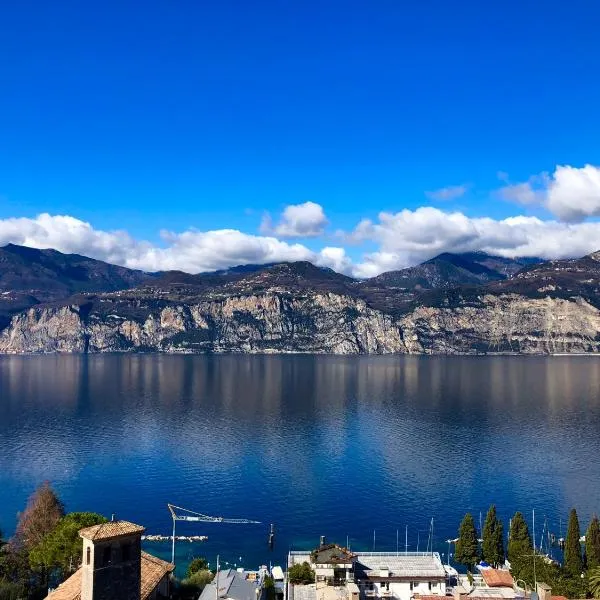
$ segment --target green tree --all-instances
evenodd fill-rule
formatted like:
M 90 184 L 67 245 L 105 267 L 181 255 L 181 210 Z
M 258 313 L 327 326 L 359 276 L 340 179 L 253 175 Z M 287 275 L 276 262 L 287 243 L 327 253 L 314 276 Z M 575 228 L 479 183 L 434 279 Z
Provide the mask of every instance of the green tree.
M 193 575 L 199 571 L 208 569 L 208 563 L 205 558 L 201 557 L 196 557 L 192 559 L 192 560 L 187 570 L 187 577 L 189 578 Z
M 307 584 L 314 583 L 315 579 L 315 573 L 308 562 L 305 561 L 301 564 L 296 564 L 289 568 L 288 573 L 288 579 L 290 583 L 295 584 Z
M 522 579 L 533 585 L 533 548 L 528 526 L 521 512 L 517 512 L 511 521 L 507 551 L 507 555 L 511 565 L 511 570 L 513 577 Z
M 29 551 L 29 561 L 33 570 L 40 572 L 58 571 L 57 576 L 62 580 L 64 576 L 78 568 L 82 559 L 82 541 L 78 534 L 80 529 L 108 521 L 102 515 L 86 512 L 74 512 L 62 517 L 52 531 L 47 534 L 40 543 Z
M 496 567 L 504 563 L 504 550 L 503 527 L 502 522 L 498 519 L 495 505 L 492 505 L 488 511 L 483 529 L 482 554 L 483 560 Z
M 594 598 L 600 598 L 600 567 L 597 566 L 589 571 L 588 584 L 589 590 Z
M 214 578 L 214 574 L 210 571 L 206 569 L 202 569 L 193 573 L 191 576 L 184 579 L 178 584 L 178 593 L 181 598 L 197 599 L 204 589 Z
M 467 513 L 460 524 L 459 535 L 455 550 L 455 561 L 471 570 L 478 561 L 479 557 L 478 537 L 473 518 L 471 514 Z
M 528 526 L 521 512 L 516 512 L 510 524 L 509 539 L 507 547 L 507 552 L 508 558 L 511 564 L 521 561 L 526 555 L 532 555 L 533 548 Z
M 29 498 L 25 510 L 20 514 L 15 535 L 11 543 L 18 548 L 23 548 L 28 552 L 40 544 L 46 535 L 50 533 L 64 515 L 64 506 L 55 493 L 48 482 L 44 482 Z
M 276 596 L 275 584 L 273 578 L 267 575 L 264 579 L 263 584 L 263 588 L 265 592 L 266 600 L 275 600 Z
M 591 569 L 600 566 L 600 522 L 597 516 L 595 514 L 588 527 L 586 534 L 585 550 L 586 558 L 586 568 Z
M 564 567 L 566 572 L 573 577 L 580 577 L 583 570 L 583 562 L 581 553 L 580 534 L 580 528 L 576 510 L 572 509 L 570 513 L 567 534 L 565 541 L 564 558 Z

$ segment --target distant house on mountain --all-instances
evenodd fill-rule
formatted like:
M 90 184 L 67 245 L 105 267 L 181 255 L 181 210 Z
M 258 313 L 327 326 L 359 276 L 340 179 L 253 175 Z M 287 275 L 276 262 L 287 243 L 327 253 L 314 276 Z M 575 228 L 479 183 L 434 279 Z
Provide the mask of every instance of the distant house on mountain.
M 174 565 L 157 558 L 141 550 L 141 536 L 145 530 L 141 526 L 125 521 L 119 520 L 105 523 L 82 529 L 79 534 L 83 539 L 83 555 L 82 566 L 69 578 L 47 596 L 47 600 L 157 600 L 170 597 L 170 581 Z

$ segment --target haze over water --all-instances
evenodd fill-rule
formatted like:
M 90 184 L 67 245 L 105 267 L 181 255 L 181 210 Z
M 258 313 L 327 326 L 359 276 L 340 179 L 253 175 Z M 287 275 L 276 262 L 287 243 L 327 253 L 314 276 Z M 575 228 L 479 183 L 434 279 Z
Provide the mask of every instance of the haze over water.
M 0 357 L 0 529 L 12 533 L 16 516 L 37 484 L 50 479 L 69 510 L 95 511 L 144 524 L 149 533 L 170 534 L 171 524 L 167 502 L 208 514 L 261 520 L 263 525 L 179 524 L 177 535 L 208 534 L 209 542 L 199 545 L 178 544 L 179 563 L 196 554 L 242 564 L 252 569 L 265 562 L 283 563 L 288 548 L 312 548 L 321 535 L 355 548 L 372 549 L 374 528 L 376 550 L 395 550 L 397 529 L 402 551 L 407 524 L 409 550 L 425 549 L 430 518 L 434 518 L 436 549 L 446 553 L 445 539 L 455 536 L 460 520 L 468 509 L 477 517 L 494 501 L 505 520 L 518 508 L 529 516 L 535 507 L 539 533 L 545 516 L 556 534 L 572 505 L 578 509 L 583 529 L 594 511 L 600 511 L 600 361 L 593 357 L 394 357 L 97 355 Z M 265 547 L 270 522 L 276 526 L 276 545 L 272 553 Z M 148 544 L 149 551 L 167 558 L 168 544 Z

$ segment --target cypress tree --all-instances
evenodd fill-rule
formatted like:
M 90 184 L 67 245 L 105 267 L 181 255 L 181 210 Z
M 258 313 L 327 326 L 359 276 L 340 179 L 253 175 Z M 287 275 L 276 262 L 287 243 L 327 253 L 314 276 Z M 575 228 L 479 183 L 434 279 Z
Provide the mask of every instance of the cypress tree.
M 529 555 L 533 554 L 533 548 L 528 526 L 521 512 L 516 512 L 511 522 L 507 550 L 508 559 L 513 566 L 524 561 L 530 561 Z
M 594 515 L 586 533 L 586 568 L 591 569 L 600 566 L 600 522 L 597 516 Z
M 493 504 L 488 511 L 483 529 L 482 556 L 483 560 L 496 567 L 504 562 L 504 551 L 503 528 L 501 521 L 497 517 L 496 508 Z
M 460 524 L 459 535 L 455 550 L 455 561 L 471 570 L 477 562 L 479 557 L 478 538 L 473 518 L 471 514 L 467 513 Z
M 583 567 L 583 562 L 581 554 L 580 535 L 580 529 L 576 510 L 572 509 L 570 513 L 567 534 L 565 541 L 564 558 L 564 566 L 566 571 L 573 577 L 580 577 Z

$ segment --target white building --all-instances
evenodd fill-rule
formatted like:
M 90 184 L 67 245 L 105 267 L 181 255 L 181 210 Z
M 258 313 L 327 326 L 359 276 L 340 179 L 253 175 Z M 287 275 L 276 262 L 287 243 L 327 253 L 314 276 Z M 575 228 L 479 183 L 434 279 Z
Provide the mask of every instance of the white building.
M 446 596 L 446 572 L 438 553 L 406 553 L 364 552 L 352 553 L 346 549 L 333 545 L 319 547 L 314 552 L 289 552 L 288 567 L 309 561 L 315 572 L 314 594 L 308 590 L 291 589 L 289 595 L 290 600 L 295 596 L 301 600 L 321 600 L 321 595 L 325 600 L 326 594 L 320 591 L 325 584 L 335 588 L 337 596 L 343 596 L 348 600 L 364 600 L 392 598 L 398 600 L 414 600 L 416 596 Z M 310 586 L 290 586 L 296 588 Z

